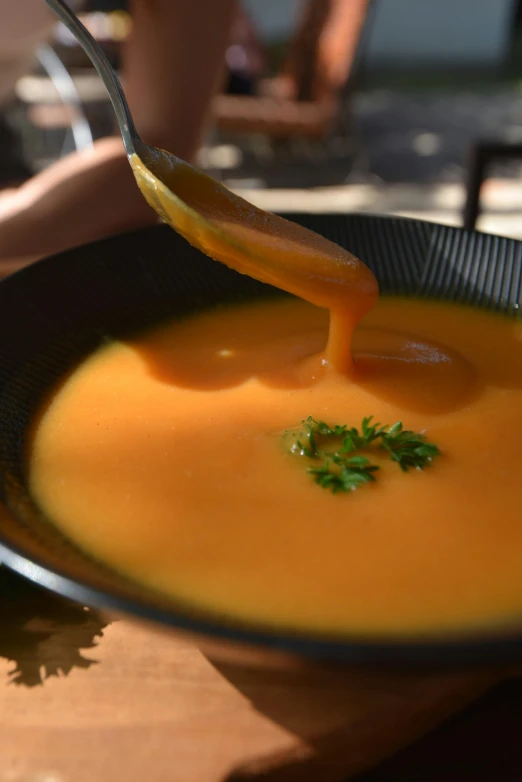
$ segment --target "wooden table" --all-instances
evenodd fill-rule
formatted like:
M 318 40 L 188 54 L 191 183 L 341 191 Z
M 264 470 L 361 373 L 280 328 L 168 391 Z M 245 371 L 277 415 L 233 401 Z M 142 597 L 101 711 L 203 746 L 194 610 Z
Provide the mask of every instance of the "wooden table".
M 45 593 L 0 568 L 0 782 L 238 782 L 242 780 L 280 782 L 339 782 L 395 753 L 488 690 L 500 675 L 498 671 L 478 671 L 449 675 L 391 674 L 368 672 L 342 674 L 329 670 L 312 679 L 303 673 L 259 672 L 211 662 L 190 644 L 128 620 L 110 621 L 99 614 Z M 522 751 L 519 738 L 522 721 L 522 685 L 514 681 L 483 697 L 480 703 L 367 775 L 368 780 L 490 781 L 522 779 Z M 447 769 L 460 763 L 460 773 L 452 776 Z

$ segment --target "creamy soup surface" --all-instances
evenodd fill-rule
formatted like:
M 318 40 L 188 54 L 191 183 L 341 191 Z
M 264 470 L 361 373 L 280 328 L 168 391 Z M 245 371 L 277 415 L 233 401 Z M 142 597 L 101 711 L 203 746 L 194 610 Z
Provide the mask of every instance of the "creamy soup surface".
M 354 363 L 349 375 L 331 371 L 320 358 L 328 336 L 328 311 L 290 297 L 221 309 L 173 322 L 125 343 L 113 343 L 92 355 L 63 382 L 42 411 L 35 427 L 28 465 L 32 494 L 49 519 L 82 549 L 134 580 L 171 596 L 188 607 L 237 621 L 318 633 L 381 636 L 457 631 L 512 622 L 522 615 L 522 520 L 519 511 L 522 420 L 522 327 L 513 321 L 462 306 L 382 297 L 355 330 L 352 347 Z M 442 452 L 427 469 L 404 472 L 376 448 L 370 458 L 381 467 L 377 481 L 351 492 L 334 494 L 313 482 L 304 460 L 288 453 L 281 435 L 308 417 L 358 427 L 366 415 L 386 425 L 401 420 L 408 429 L 424 433 Z

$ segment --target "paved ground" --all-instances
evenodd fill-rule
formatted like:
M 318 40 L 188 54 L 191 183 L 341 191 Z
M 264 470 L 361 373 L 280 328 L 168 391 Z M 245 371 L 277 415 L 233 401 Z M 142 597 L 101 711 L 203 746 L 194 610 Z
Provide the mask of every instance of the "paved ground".
M 356 102 L 356 120 L 368 150 L 372 171 L 386 182 L 453 182 L 461 180 L 466 166 L 469 148 L 475 139 L 489 139 L 522 140 L 522 89 L 513 86 L 482 91 L 434 91 L 404 94 L 387 91 L 378 91 L 361 95 Z M 520 164 L 497 167 L 497 172 L 507 176 L 519 175 L 522 169 Z

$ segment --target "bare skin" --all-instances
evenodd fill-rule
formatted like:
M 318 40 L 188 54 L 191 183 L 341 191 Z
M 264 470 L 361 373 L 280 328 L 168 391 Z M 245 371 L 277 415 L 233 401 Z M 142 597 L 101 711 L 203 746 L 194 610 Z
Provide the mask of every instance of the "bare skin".
M 133 31 L 124 47 L 124 82 L 138 130 L 146 142 L 165 148 L 184 159 L 191 160 L 198 148 L 212 98 L 221 83 L 225 53 L 236 8 L 236 0 L 141 0 L 133 0 L 131 7 L 133 18 Z M 63 159 L 15 190 L 8 191 L 0 199 L 0 276 L 36 258 L 127 229 L 152 224 L 158 220 L 139 192 L 119 138 L 108 138 L 97 142 L 92 150 Z

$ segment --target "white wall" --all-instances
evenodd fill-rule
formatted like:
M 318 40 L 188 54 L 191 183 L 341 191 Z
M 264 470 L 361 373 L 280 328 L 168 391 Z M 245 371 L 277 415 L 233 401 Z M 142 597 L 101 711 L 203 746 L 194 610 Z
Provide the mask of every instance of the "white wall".
M 457 64 L 494 63 L 503 57 L 510 33 L 510 25 L 514 10 L 514 0 L 374 0 L 377 4 L 368 44 L 367 55 L 369 65 L 390 64 Z
M 241 0 L 242 4 L 249 13 L 262 37 L 268 40 L 276 40 L 283 39 L 289 36 L 295 28 L 296 19 L 303 0 Z

